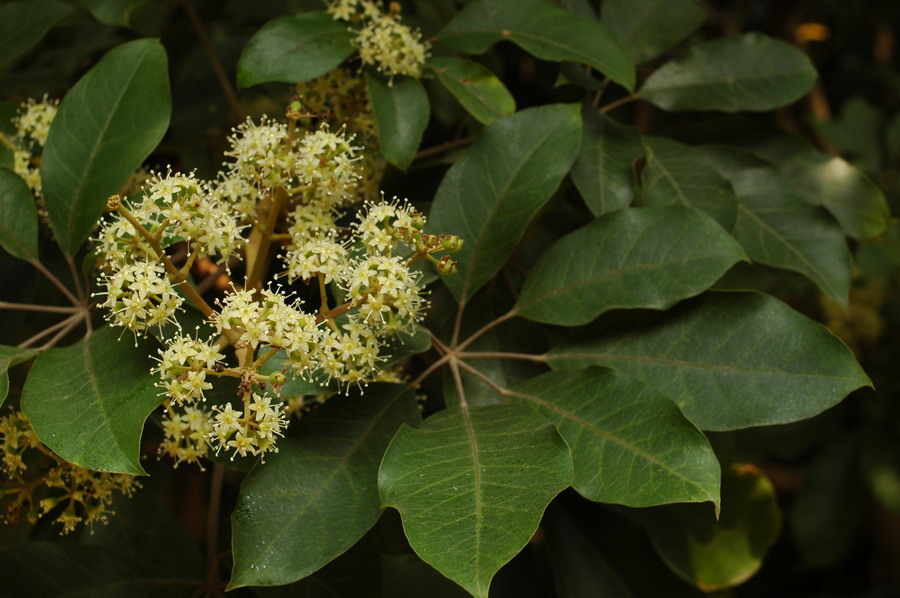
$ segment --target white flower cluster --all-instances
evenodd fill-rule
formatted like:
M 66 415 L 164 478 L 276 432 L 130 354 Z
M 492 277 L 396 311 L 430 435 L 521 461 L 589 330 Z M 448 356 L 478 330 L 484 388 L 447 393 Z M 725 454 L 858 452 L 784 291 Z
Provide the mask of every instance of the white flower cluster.
M 414 30 L 402 23 L 398 11 L 383 12 L 375 1 L 369 0 L 336 0 L 328 5 L 327 11 L 337 20 L 352 22 L 360 22 L 362 26 L 353 42 L 357 48 L 363 64 L 373 66 L 390 77 L 397 75 L 405 75 L 417 78 L 422 76 L 422 68 L 429 55 L 430 44 L 422 41 L 420 30 Z
M 263 459 L 266 452 L 278 452 L 275 443 L 278 437 L 283 436 L 283 430 L 286 426 L 285 405 L 278 399 L 274 404 L 271 395 L 253 393 L 244 413 L 233 409 L 230 404 L 214 408 L 215 413 L 212 423 L 212 437 L 218 448 L 234 449 L 232 460 L 235 456 L 260 455 Z
M 102 281 L 106 288 L 106 300 L 99 305 L 109 310 L 108 317 L 111 324 L 128 328 L 135 331 L 142 331 L 153 326 L 160 326 L 169 321 L 174 321 L 174 315 L 184 300 L 177 292 L 161 264 L 140 260 L 124 264 L 103 276 Z
M 225 357 L 211 340 L 204 341 L 179 334 L 167 340 L 168 346 L 164 351 L 160 350 L 161 360 L 155 371 L 161 376 L 161 385 L 176 403 L 190 403 L 205 399 L 203 391 L 213 388 L 207 379 L 208 372 L 213 371 L 222 364 Z
M 35 165 L 35 156 L 39 154 L 46 142 L 50 126 L 56 115 L 58 108 L 58 100 L 50 100 L 46 95 L 39 101 L 30 98 L 20 106 L 16 117 L 11 120 L 17 132 L 11 141 L 13 145 L 13 170 L 18 175 L 28 184 L 37 199 L 42 199 L 42 187 L 39 167 Z
M 210 420 L 209 413 L 198 407 L 190 406 L 183 406 L 181 413 L 169 408 L 162 423 L 164 438 L 159 449 L 160 454 L 165 454 L 175 459 L 174 467 L 183 462 L 201 464 L 200 459 L 206 457 L 208 453 L 208 438 L 214 431 Z

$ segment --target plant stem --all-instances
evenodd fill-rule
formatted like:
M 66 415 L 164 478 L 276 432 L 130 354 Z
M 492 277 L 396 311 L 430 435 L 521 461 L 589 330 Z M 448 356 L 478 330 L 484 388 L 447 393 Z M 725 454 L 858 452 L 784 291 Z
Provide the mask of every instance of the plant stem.
M 273 233 L 287 198 L 285 191 L 281 188 L 277 188 L 272 199 L 272 204 L 266 220 L 266 224 L 262 236 L 258 237 L 258 243 L 249 272 L 246 284 L 248 288 L 252 288 L 257 289 L 261 288 L 262 278 L 265 272 L 265 267 L 268 262 L 268 255 L 272 243 L 269 235 Z
M 55 276 L 40 262 L 36 259 L 29 262 L 64 294 L 74 306 L 81 306 L 82 302 Z
M 224 93 L 235 118 L 238 121 L 243 120 L 242 110 L 234 89 L 231 85 L 230 80 L 215 52 L 215 50 L 210 42 L 203 23 L 199 18 L 194 7 L 192 0 L 183 0 L 183 4 L 185 11 L 210 62 L 218 82 Z
M 472 143 L 477 138 L 474 136 L 470 136 L 453 140 L 434 146 L 422 150 L 416 153 L 413 160 L 417 160 L 440 154 L 453 149 Z
M 492 380 L 477 369 L 461 360 L 459 362 L 459 366 L 465 369 L 472 374 L 488 385 L 501 395 L 505 397 L 513 392 L 497 384 Z
M 614 101 L 599 108 L 599 113 L 607 113 L 616 108 L 620 106 L 631 102 L 640 98 L 639 93 L 634 93 L 636 94 L 629 95 Z
M 219 572 L 217 551 L 222 489 L 224 476 L 224 467 L 218 463 L 214 463 L 211 477 L 209 502 L 207 514 L 206 540 L 207 546 L 207 588 L 212 596 L 213 589 L 219 587 Z
M 19 348 L 28 348 L 32 343 L 36 342 L 47 335 L 55 331 L 68 325 L 73 319 L 77 319 L 79 315 L 77 312 L 58 322 L 57 322 L 27 339 L 18 345 Z
M 461 351 L 485 333 L 500 324 L 516 316 L 518 312 L 518 308 L 513 308 L 513 309 L 489 322 L 469 337 L 463 342 L 455 346 L 456 351 Z
M 77 268 L 72 257 L 66 254 L 65 259 L 69 267 L 72 278 L 74 282 L 76 292 L 81 304 L 85 303 L 85 296 L 84 291 Z
M 70 306 L 54 306 L 16 303 L 0 301 L 0 309 L 5 309 L 31 311 L 35 311 L 53 313 L 69 313 L 67 314 L 77 313 L 82 310 L 80 307 Z
M 418 387 L 424 379 L 434 371 L 449 361 L 452 355 L 448 354 L 445 354 L 423 371 L 417 378 L 410 382 L 410 386 L 414 387 Z
M 457 355 L 462 359 L 512 359 L 530 361 L 540 363 L 545 363 L 548 358 L 544 355 L 538 355 L 521 353 L 503 352 L 462 352 Z
M 81 314 L 75 314 L 68 319 L 68 323 L 46 343 L 40 347 L 40 350 L 45 350 L 54 346 L 76 327 L 81 320 Z
M 459 370 L 461 363 L 454 354 L 448 354 L 450 368 L 457 391 L 460 403 L 460 407 L 468 421 L 468 405 L 466 400 L 464 388 Z

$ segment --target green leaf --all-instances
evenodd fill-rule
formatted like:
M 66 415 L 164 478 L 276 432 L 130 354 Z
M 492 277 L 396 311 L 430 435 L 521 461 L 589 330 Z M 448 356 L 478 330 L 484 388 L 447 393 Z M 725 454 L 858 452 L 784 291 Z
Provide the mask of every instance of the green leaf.
M 702 24 L 707 12 L 694 0 L 604 0 L 602 7 L 601 20 L 637 64 L 646 62 L 658 56 L 688 36 Z
M 411 389 L 398 385 L 371 385 L 362 396 L 336 396 L 302 420 L 296 434 L 278 441 L 278 452 L 256 467 L 244 481 L 232 516 L 234 564 L 229 589 L 252 585 L 279 585 L 292 582 L 311 574 L 348 549 L 376 522 L 381 512 L 377 486 L 378 461 L 400 424 L 417 424 L 419 412 Z
M 149 356 L 156 353 L 154 343 L 144 340 L 134 344 L 118 341 L 123 331 L 104 326 L 69 347 L 48 349 L 37 358 L 26 381 L 22 394 L 21 405 L 41 441 L 67 461 L 88 469 L 138 475 L 145 473 L 140 463 L 140 442 L 144 421 L 163 400 L 155 383 L 157 377 L 150 372 L 153 363 Z
M 774 139 L 747 148 L 756 155 L 771 162 L 787 175 L 797 191 L 808 203 L 825 207 L 837 220 L 846 235 L 859 239 L 867 239 L 877 236 L 885 231 L 891 220 L 890 208 L 882 190 L 859 168 L 838 157 L 818 151 L 806 140 L 780 131 Z
M 640 135 L 636 129 L 621 125 L 611 118 L 598 112 L 596 108 L 586 104 L 582 108 L 583 126 L 581 148 L 571 171 L 572 180 L 591 212 L 596 216 L 629 206 L 634 198 L 634 163 L 643 153 Z
M 32 348 L 24 348 L 2 345 L 0 345 L 0 405 L 2 405 L 9 392 L 9 380 L 8 369 L 11 367 L 29 360 L 40 352 L 36 349 Z
M 85 6 L 96 19 L 103 24 L 114 26 L 130 27 L 130 17 L 134 9 L 145 3 L 148 0 L 84 0 Z
M 703 430 L 728 430 L 761 425 L 787 423 L 809 418 L 838 403 L 849 391 L 872 384 L 847 347 L 825 327 L 796 312 L 772 297 L 754 292 L 712 292 L 685 302 L 664 313 L 610 314 L 546 355 L 554 368 L 583 368 L 593 364 L 609 366 L 651 386 L 674 401 L 691 421 Z
M 24 180 L 13 172 L 4 168 L 0 168 L 0 245 L 9 253 L 14 256 L 27 261 L 36 261 L 38 256 L 38 218 L 34 195 Z
M 430 107 L 428 97 L 422 84 L 419 80 L 409 77 L 396 77 L 391 84 L 385 82 L 380 76 L 367 73 L 366 79 L 378 130 L 379 149 L 384 157 L 392 164 L 405 171 L 414 159 L 430 116 Z
M 584 497 L 594 501 L 643 507 L 678 502 L 713 502 L 718 508 L 720 470 L 718 462 L 705 436 L 686 419 L 672 401 L 651 388 L 613 370 L 592 367 L 573 374 L 567 371 L 550 372 L 534 378 L 510 391 L 509 398 L 540 413 L 554 424 L 570 447 L 574 463 L 574 488 Z
M 842 232 L 832 217 L 822 209 L 811 205 L 797 194 L 791 181 L 774 166 L 744 151 L 724 146 L 715 146 L 706 153 L 722 175 L 728 178 L 738 198 L 738 210 L 733 233 L 752 260 L 767 265 L 797 272 L 812 280 L 827 296 L 845 308 L 848 303 L 852 264 L 852 259 Z
M 237 81 L 240 88 L 268 82 L 300 83 L 324 75 L 338 66 L 356 50 L 350 43 L 354 36 L 345 23 L 334 19 L 324 12 L 310 12 L 291 16 L 279 17 L 269 22 L 254 34 L 242 51 L 237 67 Z
M 0 68 L 4 67 L 17 57 L 36 45 L 53 25 L 74 10 L 69 4 L 55 0 L 21 0 L 6 4 L 0 8 Z
M 70 89 L 62 101 L 50 130 L 42 158 L 41 177 L 51 225 L 58 243 L 66 254 L 74 255 L 93 228 L 106 207 L 107 197 L 117 192 L 161 140 L 168 126 L 171 108 L 165 49 L 157 40 L 145 39 L 123 44 L 112 50 Z
M 572 461 L 567 446 L 552 425 L 530 410 L 511 405 L 493 405 L 466 409 L 450 408 L 429 417 L 418 430 L 402 426 L 384 456 L 379 473 L 379 486 L 384 505 L 396 508 L 401 514 L 405 533 L 412 547 L 422 559 L 478 597 L 487 597 L 491 579 L 499 569 L 522 549 L 535 532 L 546 504 L 572 481 Z
M 635 70 L 630 58 L 609 31 L 600 23 L 558 8 L 542 0 L 475 0 L 464 7 L 438 34 L 439 40 L 460 51 L 477 54 L 487 51 L 490 46 L 501 40 L 510 40 L 538 58 L 554 61 L 574 61 L 591 66 L 632 92 L 635 84 Z
M 387 356 L 386 360 L 381 363 L 381 368 L 385 369 L 402 362 L 412 356 L 425 352 L 431 348 L 431 338 L 427 330 L 422 326 L 417 326 L 411 335 L 405 331 L 398 332 L 387 338 L 381 353 Z
M 515 100 L 501 81 L 486 67 L 473 61 L 452 56 L 429 58 L 428 65 L 440 81 L 446 88 L 475 119 L 483 124 L 487 125 L 499 119 L 513 114 L 516 110 Z
M 609 213 L 560 239 L 546 252 L 534 267 L 526 280 L 516 305 L 517 315 L 549 324 L 576 326 L 588 323 L 604 312 L 618 308 L 643 308 L 666 309 L 678 301 L 705 291 L 734 264 L 746 258 L 740 246 L 729 234 L 705 214 L 686 206 L 669 206 L 658 208 L 630 208 Z
M 746 581 L 759 569 L 769 547 L 778 536 L 781 525 L 781 516 L 774 487 L 761 471 L 750 465 L 730 467 L 723 472 L 721 518 L 717 520 L 712 511 L 703 505 L 676 505 L 635 511 L 630 515 L 645 527 L 657 552 L 669 568 L 685 580 L 706 592 L 726 589 Z
M 650 75 L 638 93 L 640 97 L 663 109 L 674 111 L 685 110 L 714 110 L 727 112 L 750 111 L 766 111 L 792 103 L 807 93 L 817 77 L 816 71 L 805 54 L 789 44 L 758 33 L 748 33 L 698 44 L 682 56 L 665 64 Z
M 737 200 L 729 182 L 721 176 L 702 151 L 666 138 L 656 137 L 643 137 L 646 150 L 646 165 L 642 173 L 643 203 L 649 206 L 660 206 L 672 204 L 681 204 L 690 206 L 706 212 L 727 230 L 731 230 L 735 222 L 737 210 Z
M 578 105 L 555 104 L 523 110 L 486 127 L 481 136 L 451 168 L 443 178 L 432 205 L 428 228 L 432 231 L 459 235 L 465 242 L 462 248 L 454 257 L 459 262 L 459 273 L 442 278 L 456 299 L 466 301 L 498 272 L 520 240 L 532 218 L 554 193 L 574 161 L 580 140 L 580 119 Z
M 5 596 L 58 597 L 89 596 L 93 598 L 120 598 L 124 596 L 172 595 L 173 585 L 170 580 L 150 577 L 140 563 L 124 557 L 120 553 L 103 547 L 85 545 L 72 542 L 43 542 L 24 542 L 0 555 L 3 580 L 3 592 Z M 159 594 L 164 590 L 168 590 L 170 594 Z

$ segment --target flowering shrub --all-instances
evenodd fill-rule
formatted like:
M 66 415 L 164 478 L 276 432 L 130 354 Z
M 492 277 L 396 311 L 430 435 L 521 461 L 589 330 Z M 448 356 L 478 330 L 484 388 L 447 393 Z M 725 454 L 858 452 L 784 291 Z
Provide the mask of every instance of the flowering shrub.
M 0 37 L 14 23 L 24 42 L 0 47 L 0 62 L 28 72 L 37 56 L 69 41 L 65 27 L 105 27 L 131 39 L 72 49 L 89 68 L 65 72 L 72 89 L 15 87 L 0 123 L 0 238 L 6 267 L 33 270 L 34 290 L 4 289 L 2 314 L 20 312 L 0 345 L 0 445 L 4 520 L 23 534 L 4 555 L 3 588 L 17 595 L 93 594 L 111 586 L 184 595 L 270 595 L 276 585 L 299 595 L 520 595 L 512 579 L 528 580 L 542 595 L 595 596 L 614 588 L 661 596 L 659 588 L 730 589 L 755 574 L 782 525 L 775 489 L 764 471 L 727 448 L 745 429 L 788 424 L 819 415 L 870 381 L 841 339 L 781 299 L 822 298 L 847 307 L 854 259 L 847 244 L 880 236 L 891 218 L 884 196 L 859 169 L 772 124 L 771 110 L 789 108 L 812 89 L 818 73 L 802 50 L 758 32 L 719 38 L 700 28 L 706 16 L 694 1 L 606 0 L 599 15 L 591 2 L 476 0 L 459 7 L 339 0 L 263 23 L 240 18 L 242 3 L 224 3 L 237 39 L 247 39 L 235 60 L 205 22 L 220 6 L 186 0 L 170 19 L 157 18 L 163 2 L 18 2 L 0 5 Z M 652 539 L 653 549 L 596 550 L 618 534 Z M 755 112 L 758 120 L 707 125 L 708 112 Z M 163 495 L 204 543 L 205 561 L 181 523 L 158 504 Z M 22 574 L 47 561 L 57 567 L 59 585 Z M 219 85 L 193 86 L 201 51 Z M 199 42 L 171 42 L 163 27 L 193 27 Z M 48 543 L 48 526 L 75 539 Z M 178 489 L 208 485 L 203 498 Z

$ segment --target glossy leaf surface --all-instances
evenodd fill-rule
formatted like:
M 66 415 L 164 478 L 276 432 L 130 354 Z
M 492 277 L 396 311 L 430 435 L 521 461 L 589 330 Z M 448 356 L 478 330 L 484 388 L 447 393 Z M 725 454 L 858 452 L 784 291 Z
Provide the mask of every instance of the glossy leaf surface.
M 13 172 L 4 168 L 0 168 L 0 246 L 10 254 L 26 261 L 36 260 L 38 256 L 38 218 L 35 200 L 31 190 L 23 180 Z
M 635 72 L 631 59 L 608 30 L 598 22 L 558 8 L 543 0 L 475 0 L 464 7 L 438 34 L 438 40 L 466 53 L 484 53 L 492 44 L 505 39 L 515 43 L 531 54 L 545 60 L 578 62 L 592 67 L 632 91 L 635 83 Z
M 523 110 L 512 116 L 500 120 L 485 128 L 480 137 L 450 169 L 444 177 L 433 202 L 428 224 L 431 231 L 459 235 L 464 241 L 463 248 L 452 257 L 459 262 L 459 273 L 442 279 L 457 299 L 466 300 L 497 273 L 520 240 L 532 218 L 554 193 L 576 157 L 580 140 L 580 116 L 578 106 L 556 104 Z
M 571 170 L 572 180 L 591 212 L 596 216 L 629 206 L 634 198 L 634 163 L 643 153 L 640 135 L 636 129 L 619 124 L 614 119 L 599 113 L 593 106 L 585 105 L 582 110 L 583 122 L 582 141 L 578 156 Z
M 523 287 L 517 303 L 518 315 L 545 323 L 574 326 L 586 324 L 608 310 L 619 308 L 642 308 L 665 309 L 680 300 L 706 290 L 731 266 L 746 258 L 740 246 L 725 230 L 704 214 L 685 206 L 670 206 L 661 208 L 631 208 L 610 213 L 558 240 L 534 266 Z
M 637 65 L 652 59 L 664 52 L 695 31 L 703 22 L 707 11 L 694 0 L 605 0 L 602 5 L 601 20 L 613 34 L 625 50 L 629 53 Z
M 234 563 L 230 588 L 251 585 L 282 585 L 309 575 L 348 549 L 375 523 L 381 512 L 377 483 L 379 460 L 398 427 L 404 423 L 415 425 L 420 417 L 412 391 L 401 385 L 371 385 L 363 395 L 337 396 L 301 420 L 297 433 L 278 442 L 279 452 L 268 457 L 265 464 L 258 464 L 244 481 L 232 516 Z
M 378 129 L 379 149 L 387 160 L 402 170 L 406 170 L 414 158 L 430 116 L 430 107 L 428 97 L 422 84 L 419 80 L 409 77 L 396 77 L 390 85 L 379 76 L 368 73 L 366 80 Z
M 24 348 L 2 345 L 0 345 L 0 406 L 5 400 L 9 391 L 9 380 L 8 369 L 20 363 L 27 361 L 39 353 L 38 349 L 30 348 Z
M 237 79 L 239 87 L 247 87 L 266 82 L 300 83 L 324 75 L 336 67 L 353 53 L 354 49 L 350 42 L 353 36 L 345 23 L 334 19 L 324 12 L 309 12 L 296 15 L 276 18 L 265 25 L 250 39 L 242 52 L 237 64 Z
M 506 87 L 487 67 L 473 61 L 451 56 L 430 58 L 428 65 L 444 86 L 476 120 L 486 125 L 514 113 L 516 109 L 515 100 Z
M 533 534 L 548 502 L 572 481 L 572 461 L 568 448 L 553 426 L 540 416 L 522 407 L 510 405 L 494 405 L 467 409 L 450 408 L 429 417 L 418 430 L 402 426 L 386 452 L 379 471 L 379 483 L 383 504 L 397 509 L 401 514 L 405 533 L 412 547 L 422 559 L 478 597 L 486 597 L 494 573 L 524 547 Z
M 165 51 L 158 40 L 143 39 L 125 43 L 108 52 L 64 97 L 49 132 L 42 158 L 41 177 L 51 225 L 58 243 L 65 253 L 73 256 L 87 237 L 106 208 L 107 197 L 117 192 L 161 140 L 169 124 L 171 104 Z
M 22 394 L 22 408 L 42 442 L 67 461 L 88 469 L 138 475 L 145 474 L 140 462 L 140 442 L 144 421 L 163 399 L 155 382 L 159 378 L 150 372 L 153 362 L 148 356 L 156 353 L 153 342 L 141 341 L 136 348 L 130 339 L 119 340 L 123 330 L 104 326 L 69 347 L 48 349 L 37 358 L 28 376 Z
M 758 33 L 747 33 L 698 44 L 680 57 L 665 64 L 651 74 L 639 91 L 640 97 L 665 110 L 714 110 L 727 112 L 746 111 L 765 111 L 792 103 L 808 92 L 817 77 L 816 71 L 804 53 L 789 44 Z
M 515 388 L 509 396 L 512 401 L 534 409 L 553 422 L 570 447 L 574 463 L 574 488 L 584 497 L 595 501 L 641 507 L 678 502 L 714 502 L 718 507 L 720 470 L 719 464 L 705 436 L 686 419 L 672 401 L 651 388 L 613 370 L 593 367 L 575 373 L 564 371 L 547 372 Z
M 803 316 L 772 297 L 757 293 L 729 292 L 711 292 L 659 314 L 635 313 L 631 319 L 615 313 L 601 319 L 574 338 L 550 352 L 547 357 L 554 368 L 581 368 L 593 364 L 612 367 L 656 389 L 674 401 L 694 424 L 704 430 L 727 430 L 760 425 L 787 423 L 811 417 L 836 404 L 851 391 L 871 383 L 849 349 L 823 326 Z
M 663 137 L 643 137 L 646 150 L 646 164 L 642 173 L 643 193 L 643 204 L 649 206 L 680 204 L 690 206 L 706 212 L 727 230 L 731 230 L 735 222 L 737 210 L 737 199 L 728 180 L 722 177 L 703 152 L 687 145 Z

